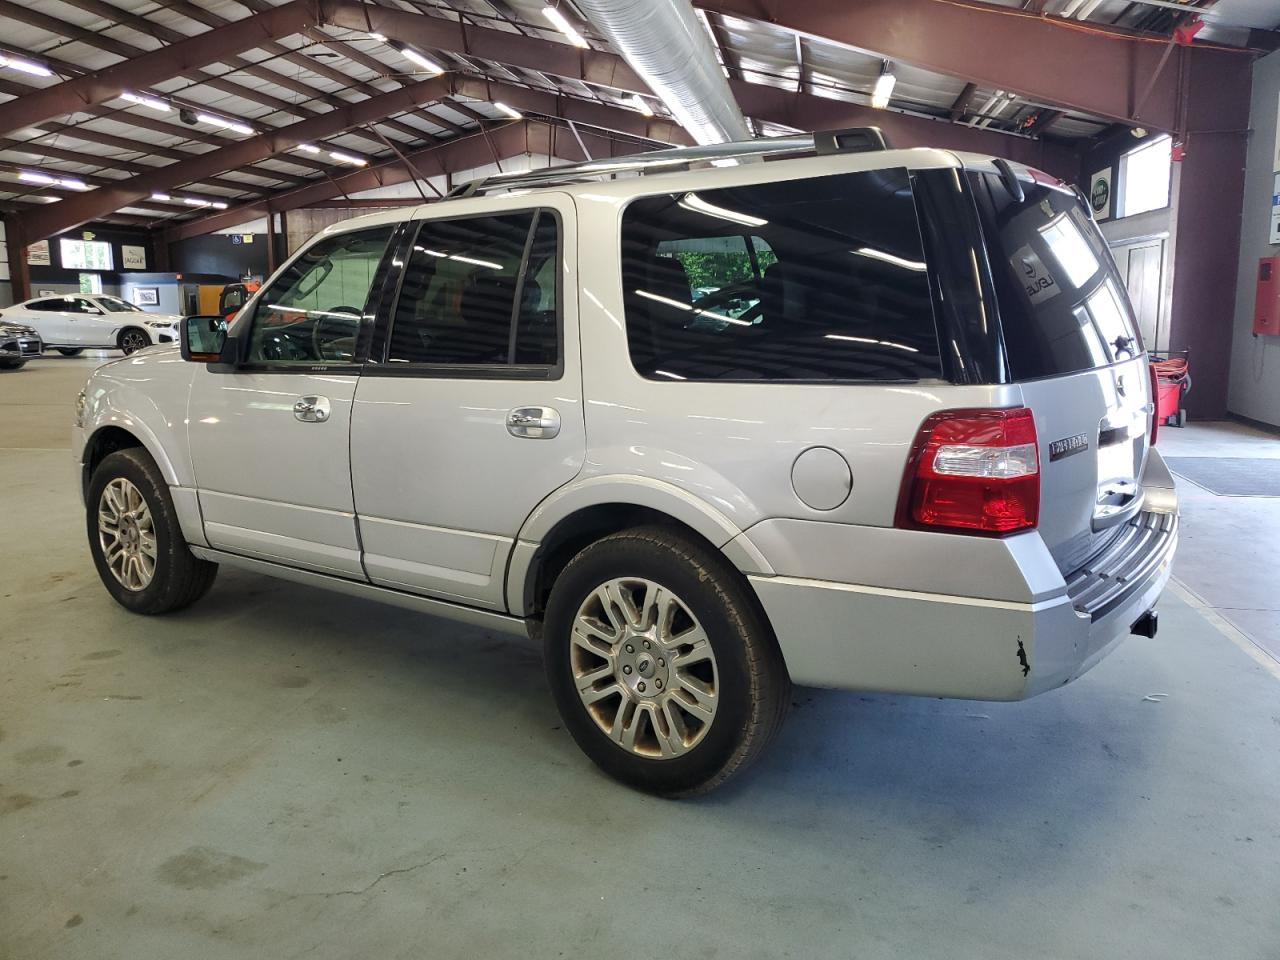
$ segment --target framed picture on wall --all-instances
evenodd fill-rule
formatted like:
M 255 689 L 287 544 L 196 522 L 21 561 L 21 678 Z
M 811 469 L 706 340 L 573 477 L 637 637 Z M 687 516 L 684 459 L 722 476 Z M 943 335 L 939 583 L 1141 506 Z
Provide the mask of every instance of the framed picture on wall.
M 135 305 L 140 307 L 151 306 L 159 305 L 159 291 L 157 287 L 137 287 L 134 291 L 134 301 Z

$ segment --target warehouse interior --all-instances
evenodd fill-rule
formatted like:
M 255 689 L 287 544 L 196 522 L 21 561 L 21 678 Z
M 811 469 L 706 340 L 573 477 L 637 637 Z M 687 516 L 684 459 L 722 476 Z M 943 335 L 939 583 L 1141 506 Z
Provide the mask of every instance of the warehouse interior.
M 0 691 L 0 957 L 595 956 L 605 952 L 746 957 L 1271 956 L 1280 940 L 1274 800 L 1280 783 L 1280 615 L 1269 572 L 1280 558 L 1280 280 L 1280 59 L 1280 0 L 366 0 L 0 0 L 0 323 L 34 323 L 23 304 L 103 295 L 166 318 L 230 315 L 320 233 L 366 213 L 415 217 L 486 179 L 561 165 L 627 163 L 655 150 L 876 126 L 891 146 L 1001 157 L 1079 190 L 1114 258 L 1148 354 L 1167 362 L 1174 405 L 1155 442 L 1177 483 L 1181 533 L 1156 637 L 1132 636 L 1079 681 L 1024 702 L 988 702 L 794 686 L 778 741 L 752 770 L 704 798 L 673 801 L 629 790 L 598 772 L 574 747 L 546 690 L 539 645 L 522 638 L 238 570 L 225 570 L 205 603 L 164 617 L 141 618 L 111 603 L 89 558 L 72 407 L 87 378 L 122 352 L 109 343 L 64 344 L 0 370 Z M 675 76 L 646 68 L 666 48 L 689 52 Z

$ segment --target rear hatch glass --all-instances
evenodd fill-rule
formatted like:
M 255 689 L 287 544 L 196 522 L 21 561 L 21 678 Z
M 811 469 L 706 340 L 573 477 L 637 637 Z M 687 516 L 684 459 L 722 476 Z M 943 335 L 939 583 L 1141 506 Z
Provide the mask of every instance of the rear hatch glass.
M 1035 414 L 1040 447 L 1042 484 L 1040 531 L 1064 572 L 1080 568 L 1141 505 L 1139 482 L 1147 448 L 1149 385 L 1144 349 L 1127 292 L 1105 241 L 1083 204 L 1073 193 L 1044 183 L 1020 181 L 1023 197 L 1017 197 L 997 174 L 970 172 L 999 306 L 1001 330 L 1011 379 L 1021 384 L 1024 400 Z

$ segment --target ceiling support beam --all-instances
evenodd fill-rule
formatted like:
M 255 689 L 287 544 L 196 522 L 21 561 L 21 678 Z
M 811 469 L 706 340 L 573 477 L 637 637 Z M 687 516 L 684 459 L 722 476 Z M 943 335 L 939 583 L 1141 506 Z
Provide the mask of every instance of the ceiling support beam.
M 272 214 L 306 207 L 364 205 L 369 202 L 357 197 L 341 202 L 336 197 L 406 182 L 410 176 L 405 165 L 397 159 L 306 187 L 277 194 L 264 201 L 254 202 L 178 224 L 157 235 L 157 243 L 170 243 L 232 227 Z M 454 172 L 473 169 L 493 162 L 494 158 L 505 160 L 528 154 L 578 160 L 581 153 L 569 137 L 567 147 L 557 137 L 558 128 L 542 122 L 526 120 L 513 122 L 410 153 L 405 156 L 421 174 L 428 176 L 447 176 Z M 591 154 L 598 158 L 637 152 L 641 147 L 584 131 L 583 137 L 590 145 Z
M 708 11 L 768 23 L 796 33 L 823 38 L 849 47 L 975 82 L 984 87 L 1008 90 L 1035 101 L 1163 131 L 1180 132 L 1190 129 L 1176 78 L 1194 73 L 1225 84 L 1239 69 L 1248 70 L 1252 55 L 1195 45 L 1179 45 L 1173 57 L 1172 80 L 1155 85 L 1140 110 L 1135 106 L 1140 92 L 1157 70 L 1169 44 L 1166 39 L 1099 24 L 1090 24 L 1088 30 L 1074 29 L 1034 13 L 961 0 L 861 0 L 857 3 L 833 3 L 822 0 L 694 0 L 695 5 Z
M 972 106 L 978 91 L 977 84 L 970 82 L 965 85 L 950 109 L 949 115 L 952 122 L 962 122 Z
M 231 69 L 287 89 L 303 97 L 305 108 L 264 95 L 261 91 L 232 82 L 204 71 L 193 72 L 192 79 L 202 84 L 280 109 L 288 115 L 307 116 L 319 112 L 310 107 L 308 101 L 317 100 L 330 106 L 338 106 L 342 100 L 292 76 L 239 57 L 231 57 L 221 61 Z M 62 2 L 170 44 L 190 39 L 190 35 L 122 9 L 104 0 L 62 0 Z M 378 89 L 350 78 L 313 58 L 273 41 L 263 43 L 260 47 L 263 51 L 341 84 L 343 89 L 352 87 L 367 95 L 381 93 Z M 69 26 L 59 26 L 55 20 L 53 25 L 44 28 L 64 34 L 74 32 L 76 38 L 127 57 L 135 57 L 147 51 L 116 41 L 107 39 L 107 35 Z M 166 9 L 189 17 L 209 27 L 223 26 L 232 21 L 183 0 L 167 0 Z M 394 122 L 388 125 L 416 142 L 423 139 L 419 132 Z M 271 8 L 269 3 L 251 6 L 255 13 Z
M 583 50 L 567 44 L 524 35 L 477 27 L 460 22 L 352 0 L 320 0 L 326 23 L 356 31 L 381 33 L 396 40 L 419 48 L 440 50 L 483 59 L 632 93 L 650 94 L 648 86 L 619 55 L 593 50 Z
M 647 118 L 638 111 L 545 92 L 502 82 L 460 76 L 455 79 L 454 92 L 456 96 L 489 102 L 500 101 L 522 112 L 538 114 L 674 146 L 693 145 L 693 138 L 681 127 L 672 121 L 659 117 Z
M 357 102 L 346 103 L 330 112 L 239 141 L 227 141 L 225 146 L 105 187 L 67 198 L 55 205 L 32 212 L 24 218 L 24 233 L 29 243 L 52 236 L 148 197 L 154 192 L 166 192 L 186 184 L 204 181 L 216 174 L 246 166 L 295 148 L 300 144 L 336 135 L 394 114 L 407 112 L 424 103 L 437 100 L 451 92 L 453 80 L 448 74 Z
M 104 103 L 131 89 L 148 86 L 251 49 L 267 41 L 300 33 L 318 20 L 318 0 L 291 0 L 285 4 L 111 66 L 49 87 L 33 91 L 20 99 L 0 105 L 0 135 L 55 117 L 74 113 L 88 106 Z
M 927 147 L 995 155 L 1036 167 L 1073 183 L 1079 173 L 1080 157 L 1075 151 L 1055 143 L 949 122 L 946 118 L 932 119 L 806 94 L 798 94 L 786 89 L 731 80 L 730 86 L 744 114 L 753 118 L 806 131 L 867 126 L 880 126 L 893 148 Z

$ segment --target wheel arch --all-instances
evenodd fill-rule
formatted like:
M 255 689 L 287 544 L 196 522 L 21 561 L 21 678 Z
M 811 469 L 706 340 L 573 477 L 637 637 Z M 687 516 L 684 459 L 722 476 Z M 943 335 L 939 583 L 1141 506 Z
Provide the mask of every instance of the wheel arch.
M 95 469 L 110 454 L 124 449 L 141 448 L 149 455 L 159 468 L 166 483 L 177 486 L 178 480 L 173 467 L 155 438 L 139 424 L 133 423 L 127 427 L 112 423 L 99 426 L 89 435 L 81 455 L 82 469 L 82 492 L 86 497 L 90 480 Z
M 564 490 L 541 504 L 525 524 L 513 548 L 507 576 L 507 598 L 510 611 L 525 617 L 539 617 L 556 576 L 580 549 L 603 536 L 640 526 L 660 526 L 675 530 L 726 558 L 739 573 L 773 574 L 768 562 L 724 515 L 685 491 L 659 482 L 601 477 Z

